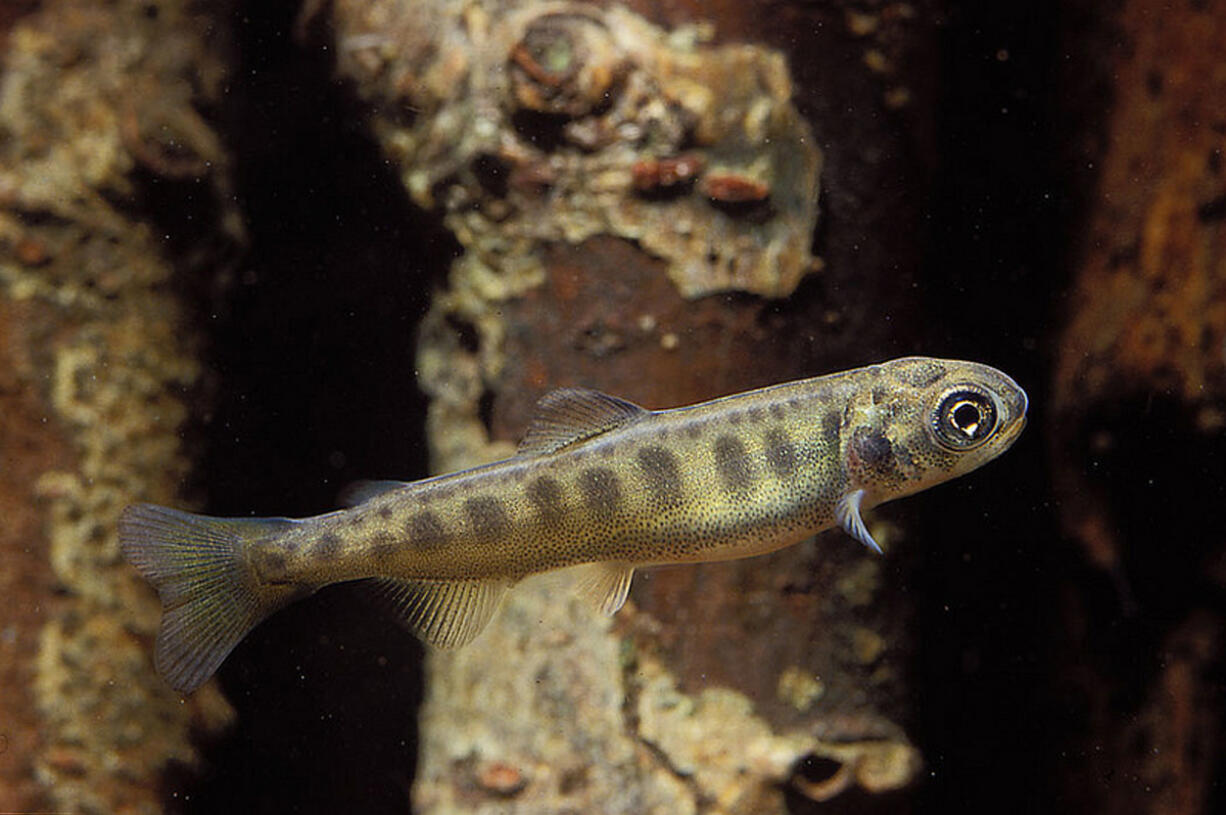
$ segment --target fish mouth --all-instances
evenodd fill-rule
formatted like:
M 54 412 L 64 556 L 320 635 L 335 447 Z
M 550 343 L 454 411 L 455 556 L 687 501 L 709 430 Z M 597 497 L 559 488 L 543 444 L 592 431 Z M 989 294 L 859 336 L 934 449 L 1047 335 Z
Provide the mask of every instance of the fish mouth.
M 1002 372 L 998 372 L 1004 382 L 1005 386 L 997 391 L 998 407 L 1005 407 L 1012 418 L 1008 424 L 1007 431 L 1004 435 L 1007 442 L 1011 443 L 1022 431 L 1028 423 L 1029 397 L 1025 390 L 1012 378 Z
M 1003 372 L 997 371 L 997 373 L 1003 381 L 1003 386 L 998 389 L 997 394 L 1000 399 L 1005 402 L 1018 419 L 1024 423 L 1029 407 L 1029 397 L 1025 390 L 1011 377 Z
M 1028 424 L 1028 418 L 1025 413 L 1022 413 L 1012 422 L 1002 435 L 999 444 L 1005 450 L 1014 443 Z

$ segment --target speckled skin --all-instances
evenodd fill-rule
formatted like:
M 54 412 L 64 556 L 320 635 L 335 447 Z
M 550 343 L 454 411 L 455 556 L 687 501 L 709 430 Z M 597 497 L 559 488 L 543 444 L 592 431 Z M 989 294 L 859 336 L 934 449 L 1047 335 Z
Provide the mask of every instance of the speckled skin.
M 354 508 L 300 521 L 280 536 L 251 544 L 246 553 L 255 574 L 272 592 L 289 584 L 305 587 L 375 576 L 426 579 L 509 579 L 586 562 L 621 562 L 632 566 L 732 559 L 765 553 L 793 544 L 834 524 L 836 504 L 848 493 L 864 488 L 864 508 L 900 497 L 975 469 L 1007 449 L 1025 425 L 1026 394 L 1003 372 L 975 363 L 919 358 L 907 358 L 837 374 L 747 392 L 688 407 L 634 414 L 617 426 L 553 452 L 521 455 L 482 467 L 421 481 L 376 496 Z M 991 396 L 997 415 L 993 433 L 972 450 L 958 453 L 939 443 L 931 427 L 942 396 L 961 384 L 972 384 Z

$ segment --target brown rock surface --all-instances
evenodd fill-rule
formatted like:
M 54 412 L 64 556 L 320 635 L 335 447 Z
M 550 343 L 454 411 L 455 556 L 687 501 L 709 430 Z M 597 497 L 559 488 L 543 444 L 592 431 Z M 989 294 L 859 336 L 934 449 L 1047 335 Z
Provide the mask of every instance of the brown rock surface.
M 1109 30 L 1117 44 L 1101 53 L 1114 98 L 1102 125 L 1097 184 L 1086 219 L 1069 319 L 1058 346 L 1050 439 L 1065 531 L 1082 547 L 1086 560 L 1110 579 L 1113 597 L 1104 603 L 1091 580 L 1078 584 L 1067 597 L 1071 652 L 1066 684 L 1088 702 L 1087 723 L 1073 741 L 1088 758 L 1064 783 L 1084 810 L 1147 813 L 1200 813 L 1219 800 L 1223 721 L 1220 599 L 1226 588 L 1226 528 L 1221 511 L 1226 420 L 1226 121 L 1226 66 L 1220 44 L 1226 36 L 1226 3 L 1165 4 L 1134 0 L 1123 3 Z

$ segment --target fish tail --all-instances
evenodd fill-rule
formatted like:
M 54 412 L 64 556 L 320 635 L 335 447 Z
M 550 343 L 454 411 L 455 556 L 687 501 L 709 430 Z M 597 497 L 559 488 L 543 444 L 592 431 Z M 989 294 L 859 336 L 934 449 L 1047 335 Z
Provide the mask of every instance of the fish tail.
M 205 682 L 254 626 L 293 598 L 296 589 L 259 583 L 243 552 L 249 543 L 278 535 L 296 522 L 286 519 L 238 519 L 206 517 L 151 504 L 135 504 L 124 509 L 119 521 L 119 543 L 124 556 L 157 590 L 164 609 L 156 644 L 155 664 L 160 674 L 176 689 L 186 694 Z

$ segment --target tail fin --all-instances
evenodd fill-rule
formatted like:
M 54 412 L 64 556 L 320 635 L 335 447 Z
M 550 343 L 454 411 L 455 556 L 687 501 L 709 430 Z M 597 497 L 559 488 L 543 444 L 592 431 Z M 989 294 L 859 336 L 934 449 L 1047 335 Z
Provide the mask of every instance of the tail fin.
M 227 656 L 257 623 L 293 598 L 293 588 L 260 586 L 242 554 L 246 544 L 281 533 L 296 522 L 286 519 L 241 519 L 205 517 L 150 504 L 135 504 L 124 509 L 119 521 L 119 540 L 124 557 L 156 588 L 163 605 L 162 625 L 156 642 L 155 664 L 160 674 L 176 689 L 187 694 L 207 680 Z

